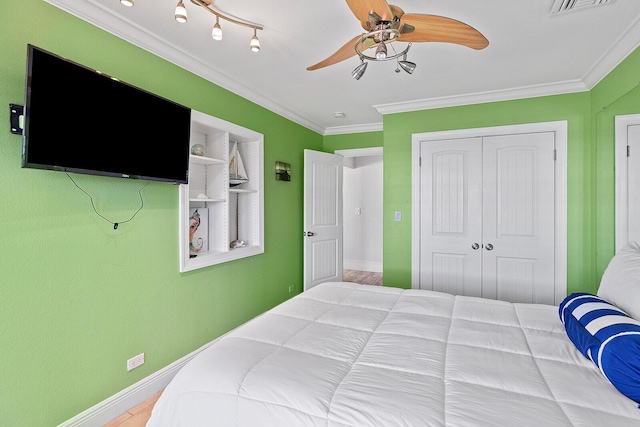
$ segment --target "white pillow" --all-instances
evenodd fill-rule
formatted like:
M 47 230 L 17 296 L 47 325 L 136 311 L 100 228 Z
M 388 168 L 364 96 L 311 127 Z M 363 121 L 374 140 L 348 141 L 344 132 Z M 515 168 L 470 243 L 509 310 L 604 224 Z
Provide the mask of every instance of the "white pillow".
M 640 245 L 636 242 L 629 242 L 611 260 L 603 275 L 597 294 L 600 297 L 623 310 L 630 316 L 637 320 L 640 320 Z

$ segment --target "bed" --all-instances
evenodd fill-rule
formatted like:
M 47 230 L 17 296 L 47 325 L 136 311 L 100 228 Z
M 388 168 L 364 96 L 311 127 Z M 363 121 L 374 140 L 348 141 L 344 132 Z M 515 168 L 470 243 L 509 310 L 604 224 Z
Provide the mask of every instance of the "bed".
M 572 335 L 557 306 L 516 303 L 427 291 L 334 282 L 321 284 L 277 306 L 215 341 L 184 366 L 164 391 L 153 410 L 147 427 L 250 426 L 458 426 L 640 426 L 638 403 L 624 394 L 574 342 L 589 341 Z M 623 266 L 609 266 L 601 285 L 604 293 L 621 304 L 631 304 L 631 310 L 623 310 L 626 316 L 640 315 L 639 306 L 615 292 L 621 287 L 627 297 L 639 291 L 619 285 L 619 280 L 634 281 L 640 290 L 640 248 L 637 244 L 627 251 L 630 259 L 613 258 Z M 630 356 L 640 362 L 640 353 Z M 639 323 L 630 316 L 629 325 Z M 605 278 L 613 284 L 605 286 Z

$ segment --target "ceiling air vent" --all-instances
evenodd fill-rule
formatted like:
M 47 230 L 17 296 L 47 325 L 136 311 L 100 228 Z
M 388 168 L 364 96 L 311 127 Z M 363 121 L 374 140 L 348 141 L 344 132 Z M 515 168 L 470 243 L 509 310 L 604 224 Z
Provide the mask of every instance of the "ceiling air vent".
M 567 12 L 593 6 L 605 5 L 611 3 L 616 0 L 555 0 L 551 12 L 553 14 L 563 12 Z

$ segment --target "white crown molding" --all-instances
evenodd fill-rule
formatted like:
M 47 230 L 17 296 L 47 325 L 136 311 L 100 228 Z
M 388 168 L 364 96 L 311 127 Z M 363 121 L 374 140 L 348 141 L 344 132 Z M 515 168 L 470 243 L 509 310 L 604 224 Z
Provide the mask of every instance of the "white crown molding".
M 348 134 L 355 133 L 374 132 L 383 130 L 383 123 L 372 123 L 370 124 L 365 124 L 353 125 L 330 127 L 325 129 L 323 135 L 327 135 Z
M 43 0 L 85 21 L 168 61 L 248 100 L 307 128 L 321 134 L 324 132 L 324 128 L 312 122 L 258 94 L 234 80 L 208 66 L 198 59 L 186 54 L 174 45 L 128 20 L 114 14 L 107 9 L 91 0 Z
M 373 105 L 383 115 L 388 114 L 457 106 L 477 104 L 500 101 L 504 101 L 537 97 L 544 96 L 580 92 L 586 91 L 590 89 L 580 80 L 561 82 L 551 84 L 539 85 L 510 89 L 443 97 L 418 100 L 389 104 Z
M 582 79 L 590 90 L 616 67 L 636 49 L 640 43 L 640 18 L 639 16 L 613 44 L 606 52 L 586 74 Z

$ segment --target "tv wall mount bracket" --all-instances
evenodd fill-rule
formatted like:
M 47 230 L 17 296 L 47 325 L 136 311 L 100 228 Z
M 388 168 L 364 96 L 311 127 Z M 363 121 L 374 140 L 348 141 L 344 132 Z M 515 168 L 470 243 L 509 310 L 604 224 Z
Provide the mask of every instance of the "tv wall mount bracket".
M 15 104 L 10 104 L 10 125 L 11 133 L 21 135 L 23 134 L 23 128 L 24 114 L 23 116 L 24 106 Z

